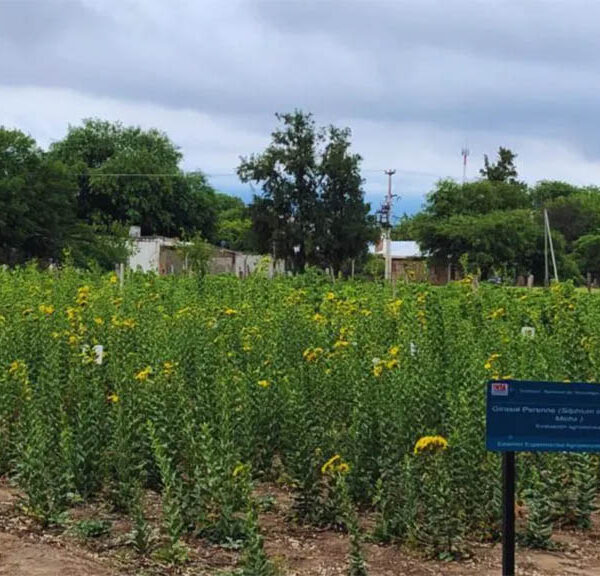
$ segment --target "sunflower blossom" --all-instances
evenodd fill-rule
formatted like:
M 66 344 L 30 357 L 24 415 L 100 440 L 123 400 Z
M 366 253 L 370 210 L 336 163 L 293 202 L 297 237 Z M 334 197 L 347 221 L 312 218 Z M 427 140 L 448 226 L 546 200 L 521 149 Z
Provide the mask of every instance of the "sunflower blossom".
M 419 439 L 416 443 L 414 447 L 414 454 L 417 454 L 427 452 L 440 452 L 446 450 L 448 447 L 448 443 L 446 439 L 442 436 L 437 435 L 435 436 L 424 436 Z

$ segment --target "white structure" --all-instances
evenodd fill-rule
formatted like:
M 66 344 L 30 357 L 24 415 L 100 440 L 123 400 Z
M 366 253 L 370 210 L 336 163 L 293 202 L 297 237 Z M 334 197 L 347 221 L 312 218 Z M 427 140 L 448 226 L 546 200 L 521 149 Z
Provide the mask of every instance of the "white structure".
M 132 247 L 132 251 L 128 261 L 129 267 L 134 270 L 140 270 L 144 272 L 148 272 L 152 271 L 161 274 L 167 274 L 181 271 L 182 265 L 182 261 L 176 249 L 182 244 L 176 239 L 158 236 L 144 237 L 139 236 L 137 237 L 131 236 Z
M 383 235 L 378 243 L 369 247 L 370 253 L 376 256 L 380 256 L 384 258 L 389 254 L 388 263 L 388 268 L 386 272 L 386 278 L 393 280 L 420 281 L 426 281 L 428 277 L 428 272 L 426 264 L 426 256 L 421 250 L 417 242 L 413 241 L 390 241 Z
M 392 260 L 413 259 L 420 259 L 425 257 L 416 241 L 389 241 L 385 238 L 382 238 L 377 245 L 370 245 L 369 250 L 372 254 L 384 256 L 385 258 L 386 250 L 386 243 L 389 242 L 390 246 L 390 254 Z
M 159 236 L 142 237 L 140 233 L 139 227 L 131 227 L 130 232 L 131 253 L 128 260 L 129 268 L 146 272 L 154 272 L 161 275 L 183 273 L 187 268 L 185 258 L 180 249 L 188 243 L 176 239 Z M 212 274 L 233 274 L 239 277 L 245 277 L 253 273 L 260 267 L 264 265 L 265 256 L 239 252 L 212 246 L 212 254 L 208 263 L 208 271 Z M 284 261 L 280 260 L 275 262 L 268 258 L 268 268 L 264 271 L 271 277 L 285 272 Z

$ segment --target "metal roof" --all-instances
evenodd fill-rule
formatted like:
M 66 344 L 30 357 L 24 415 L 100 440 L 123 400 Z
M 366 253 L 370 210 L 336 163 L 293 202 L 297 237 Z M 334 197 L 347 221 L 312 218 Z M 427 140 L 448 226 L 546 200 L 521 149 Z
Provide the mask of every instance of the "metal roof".
M 391 241 L 390 251 L 392 259 L 424 258 L 425 256 L 416 241 Z M 385 251 L 383 248 L 383 242 L 378 246 L 373 246 L 371 252 L 378 255 L 385 255 Z

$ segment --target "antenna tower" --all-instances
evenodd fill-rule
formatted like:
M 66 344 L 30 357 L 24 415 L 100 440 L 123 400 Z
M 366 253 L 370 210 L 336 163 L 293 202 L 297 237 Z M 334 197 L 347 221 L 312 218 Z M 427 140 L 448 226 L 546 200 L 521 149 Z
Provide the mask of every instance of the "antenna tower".
M 470 154 L 470 152 L 469 148 L 465 145 L 461 150 L 461 155 L 463 159 L 463 164 L 462 181 L 463 185 L 466 181 L 467 165 L 467 160 Z

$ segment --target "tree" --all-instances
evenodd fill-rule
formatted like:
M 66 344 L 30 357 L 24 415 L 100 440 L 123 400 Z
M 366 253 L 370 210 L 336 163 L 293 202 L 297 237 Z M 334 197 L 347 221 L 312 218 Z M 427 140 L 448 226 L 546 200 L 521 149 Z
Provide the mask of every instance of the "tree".
M 275 243 L 275 232 L 278 221 L 278 217 L 274 208 L 274 202 L 269 198 L 262 196 L 254 195 L 253 199 L 248 208 L 251 220 L 251 244 L 258 253 L 263 254 L 273 254 L 275 258 L 285 257 L 285 253 Z
M 484 214 L 492 211 L 528 208 L 530 203 L 527 186 L 521 183 L 510 184 L 502 182 L 483 180 L 475 182 L 460 184 L 450 179 L 437 181 L 435 188 L 427 197 L 425 212 L 429 215 L 436 218 L 445 218 L 460 214 Z
M 581 189 L 565 182 L 558 181 L 542 180 L 535 185 L 531 190 L 531 198 L 534 207 L 539 208 L 543 207 L 547 201 L 551 201 L 561 197 L 567 197 L 580 191 Z
M 501 182 L 516 183 L 518 174 L 514 162 L 517 155 L 507 148 L 499 147 L 498 152 L 498 158 L 495 164 L 490 163 L 487 155 L 484 155 L 484 168 L 480 170 L 481 176 L 490 181 L 495 182 Z
M 565 196 L 560 196 L 545 203 L 549 216 L 551 228 L 561 232 L 570 245 L 580 237 L 594 232 L 600 228 L 600 192 L 582 191 Z
M 96 119 L 86 119 L 80 127 L 69 127 L 67 137 L 51 146 L 51 155 L 67 165 L 78 177 L 77 209 L 79 217 L 90 224 L 101 225 L 108 229 L 115 222 L 125 225 L 140 225 L 144 234 L 181 235 L 199 230 L 209 239 L 214 233 L 215 215 L 211 208 L 214 192 L 200 172 L 184 175 L 178 165 L 182 157 L 180 152 L 164 133 L 154 129 L 145 131 L 138 127 L 129 127 Z
M 319 168 L 320 176 L 320 198 L 317 221 L 315 255 L 319 263 L 330 267 L 336 272 L 352 259 L 366 257 L 367 243 L 376 239 L 377 233 L 373 217 L 369 216 L 369 205 L 364 202 L 363 180 L 360 174 L 361 156 L 350 152 L 350 141 L 351 133 L 348 128 L 342 129 L 330 126 L 327 131 L 327 143 L 321 157 Z
M 47 156 L 38 148 L 34 139 L 17 130 L 10 130 L 0 127 L 0 262 L 15 264 L 35 257 L 43 260 L 58 259 L 68 242 L 76 224 L 75 209 L 75 183 L 63 164 Z
M 419 223 L 419 239 L 422 249 L 430 253 L 433 260 L 445 264 L 450 260 L 456 264 L 463 255 L 468 255 L 469 266 L 480 269 L 483 279 L 487 278 L 493 271 L 508 269 L 522 273 L 531 271 L 534 266 L 534 259 L 539 240 L 543 235 L 543 229 L 529 210 L 512 210 L 508 211 L 495 211 L 482 215 L 455 215 L 443 220 L 429 218 Z
M 226 247 L 233 250 L 245 251 L 249 252 L 256 251 L 252 230 L 252 222 L 248 207 L 240 198 L 223 194 L 217 193 L 215 197 L 216 219 L 216 230 L 214 242 L 218 245 Z M 264 252 L 271 252 L 267 248 Z
M 262 154 L 243 158 L 237 172 L 243 182 L 256 182 L 262 187 L 263 195 L 255 197 L 250 209 L 253 234 L 262 248 L 274 253 L 275 258 L 285 258 L 295 271 L 302 271 L 306 264 L 320 265 L 327 264 L 337 272 L 348 259 L 358 257 L 365 253 L 368 239 L 372 236 L 373 224 L 368 214 L 369 206 L 365 203 L 360 174 L 360 156 L 350 153 L 350 130 L 331 127 L 318 130 L 311 114 L 296 111 L 292 113 L 275 115 L 282 125 L 272 133 L 272 141 Z
M 317 133 L 312 115 L 296 111 L 288 114 L 276 114 L 276 118 L 283 123 L 283 127 L 275 130 L 272 134 L 272 142 L 262 154 L 243 158 L 238 169 L 238 175 L 243 182 L 255 182 L 261 185 L 265 199 L 270 202 L 264 206 L 275 214 L 271 239 L 274 246 L 275 257 L 286 259 L 295 271 L 302 271 L 307 261 L 315 262 L 315 234 L 319 173 L 316 147 L 323 137 L 321 133 Z
M 218 214 L 219 210 L 217 199 L 218 195 L 210 185 L 203 173 L 198 171 L 186 173 L 183 177 L 174 179 L 173 197 L 169 209 L 172 215 L 173 225 L 163 233 L 170 236 L 194 235 L 197 231 L 206 239 L 211 242 L 215 242 L 218 230 Z
M 584 273 L 589 273 L 596 278 L 600 277 L 600 234 L 595 233 L 582 236 L 575 242 L 574 251 L 575 258 L 579 266 L 580 270 Z

